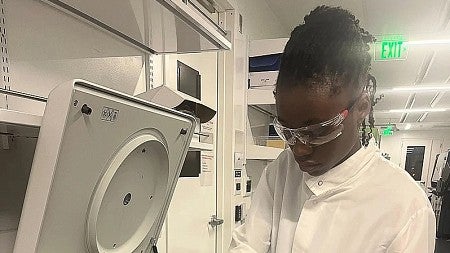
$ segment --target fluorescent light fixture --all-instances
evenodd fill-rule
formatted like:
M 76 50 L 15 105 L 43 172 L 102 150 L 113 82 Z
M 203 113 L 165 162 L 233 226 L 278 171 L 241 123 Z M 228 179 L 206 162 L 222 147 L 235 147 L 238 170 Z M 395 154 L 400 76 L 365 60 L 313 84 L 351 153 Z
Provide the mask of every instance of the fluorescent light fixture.
M 407 123 L 404 129 L 407 130 L 411 129 L 411 125 L 412 126 L 409 122 L 408 125 Z
M 446 85 L 434 86 L 423 85 L 409 86 L 399 87 L 395 87 L 390 90 L 395 91 L 450 91 L 450 84 Z
M 425 40 L 409 41 L 405 42 L 405 44 L 410 45 L 428 45 L 445 44 L 450 44 L 450 39 L 437 39 L 433 40 Z
M 411 86 L 406 86 L 386 87 L 380 87 L 376 92 L 380 94 L 385 93 L 406 92 L 418 92 L 425 91 L 423 92 L 432 91 L 441 92 L 450 91 L 450 83 L 446 84 L 423 84 Z
M 418 122 L 423 122 L 428 115 L 428 112 L 427 112 L 423 114 L 422 114 L 420 118 L 419 117 Z
M 387 111 L 390 113 L 414 113 L 431 112 L 444 112 L 448 110 L 447 108 L 418 108 L 416 109 L 394 109 Z

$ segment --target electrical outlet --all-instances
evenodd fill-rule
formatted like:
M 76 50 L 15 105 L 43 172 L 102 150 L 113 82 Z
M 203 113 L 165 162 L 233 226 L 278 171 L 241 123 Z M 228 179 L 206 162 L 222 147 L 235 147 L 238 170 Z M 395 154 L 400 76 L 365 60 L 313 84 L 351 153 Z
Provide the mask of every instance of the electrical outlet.
M 242 220 L 242 205 L 239 205 L 235 206 L 235 222 L 238 222 Z
M 241 195 L 242 189 L 242 180 L 240 178 L 236 178 L 235 180 L 234 187 L 234 195 L 237 196 L 237 195 Z

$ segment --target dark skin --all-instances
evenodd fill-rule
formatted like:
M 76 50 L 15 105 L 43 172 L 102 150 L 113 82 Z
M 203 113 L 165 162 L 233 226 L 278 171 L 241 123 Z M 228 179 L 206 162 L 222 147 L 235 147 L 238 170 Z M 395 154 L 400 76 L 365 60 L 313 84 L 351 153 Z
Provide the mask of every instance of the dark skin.
M 343 86 L 336 94 L 330 94 L 330 91 L 325 89 L 312 89 L 305 85 L 299 85 L 278 89 L 275 95 L 276 99 L 276 104 L 279 121 L 286 127 L 293 128 L 297 128 L 326 121 L 334 117 L 348 107 L 351 102 L 358 98 L 355 104 L 345 120 L 343 122 L 344 128 L 341 136 L 329 142 L 319 146 L 311 147 L 305 145 L 298 141 L 294 145 L 290 147 L 301 170 L 313 176 L 318 176 L 323 174 L 347 159 L 361 148 L 358 129 L 362 121 L 368 114 L 370 110 L 370 102 L 369 97 L 366 93 L 362 93 L 362 88 L 355 88 L 351 85 Z

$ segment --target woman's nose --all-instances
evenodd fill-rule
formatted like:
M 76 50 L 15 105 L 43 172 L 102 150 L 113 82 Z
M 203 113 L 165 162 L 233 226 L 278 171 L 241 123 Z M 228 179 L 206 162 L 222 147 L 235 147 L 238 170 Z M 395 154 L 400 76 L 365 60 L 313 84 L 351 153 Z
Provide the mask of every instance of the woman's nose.
M 313 152 L 313 148 L 310 146 L 305 144 L 300 141 L 297 140 L 295 144 L 290 146 L 291 149 L 295 156 L 298 157 L 307 156 L 312 154 Z

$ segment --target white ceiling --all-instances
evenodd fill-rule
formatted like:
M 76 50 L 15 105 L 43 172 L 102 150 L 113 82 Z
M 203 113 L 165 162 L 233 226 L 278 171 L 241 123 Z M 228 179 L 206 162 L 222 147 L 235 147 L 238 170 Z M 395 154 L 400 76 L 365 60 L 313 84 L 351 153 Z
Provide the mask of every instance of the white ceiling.
M 271 8 L 282 24 L 291 30 L 303 21 L 303 17 L 318 5 L 340 6 L 351 11 L 360 20 L 363 27 L 374 35 L 395 34 L 402 34 L 408 41 L 423 40 L 429 40 L 435 38 L 445 38 L 450 39 L 450 0 L 346 0 L 340 1 L 326 0 L 266 0 Z M 372 72 L 377 79 L 379 88 L 431 84 L 450 85 L 450 43 L 445 45 L 409 45 L 407 60 L 372 62 Z M 410 113 L 401 123 L 402 113 L 393 113 L 379 112 L 394 109 L 405 109 L 409 99 L 413 100 L 414 96 L 412 92 L 392 93 L 386 93 L 383 98 L 375 107 L 376 124 L 396 123 L 401 128 L 408 123 L 412 123 L 412 128 L 450 127 L 450 90 L 433 107 L 435 108 L 449 108 L 447 112 L 430 112 L 422 122 L 417 122 L 423 113 Z M 431 108 L 430 104 L 437 94 L 429 91 L 416 93 L 411 109 L 424 108 Z

